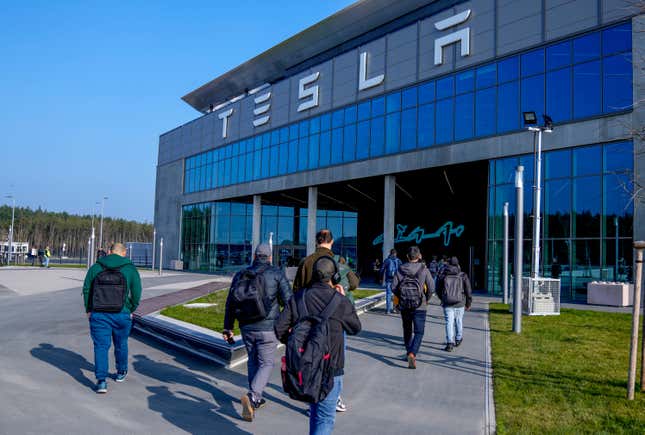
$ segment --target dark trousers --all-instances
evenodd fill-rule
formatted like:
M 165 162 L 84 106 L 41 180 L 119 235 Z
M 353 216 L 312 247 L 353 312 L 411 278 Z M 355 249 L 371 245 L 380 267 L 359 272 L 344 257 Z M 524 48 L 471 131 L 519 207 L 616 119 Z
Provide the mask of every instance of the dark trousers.
M 425 326 L 426 310 L 401 310 L 401 316 L 403 328 L 403 338 L 407 353 L 412 353 L 416 356 L 417 355 L 423 338 Z

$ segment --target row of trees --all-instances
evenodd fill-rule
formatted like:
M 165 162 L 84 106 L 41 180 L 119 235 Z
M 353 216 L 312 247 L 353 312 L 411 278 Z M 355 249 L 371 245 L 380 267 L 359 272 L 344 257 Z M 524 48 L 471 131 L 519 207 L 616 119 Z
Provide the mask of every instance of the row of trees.
M 72 257 L 86 255 L 88 239 L 91 235 L 92 221 L 92 215 L 72 215 L 65 212 L 51 212 L 40 209 L 33 210 L 29 208 L 16 207 L 14 223 L 15 228 L 13 242 L 28 242 L 30 246 L 43 247 L 49 246 L 54 255 L 59 255 L 64 243 L 66 247 L 65 255 Z M 106 248 L 110 242 L 152 242 L 153 232 L 153 225 L 122 219 L 104 218 L 103 225 L 103 243 Z M 8 241 L 12 213 L 11 206 L 0 206 L 0 240 Z M 99 248 L 99 217 L 95 217 L 94 222 L 96 238 L 96 247 Z

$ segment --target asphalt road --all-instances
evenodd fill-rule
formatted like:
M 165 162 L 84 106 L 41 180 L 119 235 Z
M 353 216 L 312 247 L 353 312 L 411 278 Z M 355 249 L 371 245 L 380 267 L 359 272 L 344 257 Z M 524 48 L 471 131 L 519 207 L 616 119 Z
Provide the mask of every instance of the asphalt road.
M 241 421 L 239 399 L 246 389 L 245 365 L 229 370 L 183 354 L 137 335 L 130 338 L 130 372 L 125 383 L 108 382 L 108 395 L 94 394 L 93 355 L 87 320 L 84 316 L 78 281 L 68 288 L 47 291 L 47 282 L 58 282 L 54 274 L 67 272 L 50 270 L 24 271 L 33 282 L 33 290 L 17 292 L 5 283 L 23 280 L 10 277 L 7 270 L 0 269 L 0 294 L 0 434 L 169 434 L 180 433 L 203 434 L 307 434 L 308 423 L 303 404 L 291 400 L 282 393 L 277 364 L 265 396 L 268 402 L 252 423 Z M 466 316 L 464 344 L 454 353 L 443 352 L 443 323 L 440 307 L 432 306 L 427 317 L 426 334 L 418 360 L 418 370 L 409 370 L 403 359 L 400 319 L 377 310 L 361 316 L 363 331 L 359 336 L 349 338 L 344 396 L 348 404 L 348 412 L 338 415 L 335 434 L 464 434 L 485 432 L 487 425 L 487 344 L 486 303 L 480 303 Z M 144 295 L 148 297 L 193 286 L 213 276 L 180 274 L 166 277 L 144 277 Z

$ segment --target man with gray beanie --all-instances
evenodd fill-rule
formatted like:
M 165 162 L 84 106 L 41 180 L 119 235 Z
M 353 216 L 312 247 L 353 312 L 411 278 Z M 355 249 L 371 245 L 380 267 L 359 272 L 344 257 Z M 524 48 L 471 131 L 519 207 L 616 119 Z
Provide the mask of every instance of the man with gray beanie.
M 248 354 L 248 373 L 249 391 L 241 398 L 243 419 L 252 422 L 256 410 L 265 404 L 262 394 L 267 384 L 274 366 L 274 356 L 278 342 L 272 326 L 280 313 L 280 305 L 284 306 L 292 296 L 290 285 L 283 271 L 271 265 L 272 253 L 269 245 L 264 243 L 257 246 L 253 262 L 251 266 L 238 272 L 233 278 L 226 304 L 224 323 L 223 338 L 232 344 L 234 342 L 233 333 L 235 318 L 239 322 L 242 338 Z

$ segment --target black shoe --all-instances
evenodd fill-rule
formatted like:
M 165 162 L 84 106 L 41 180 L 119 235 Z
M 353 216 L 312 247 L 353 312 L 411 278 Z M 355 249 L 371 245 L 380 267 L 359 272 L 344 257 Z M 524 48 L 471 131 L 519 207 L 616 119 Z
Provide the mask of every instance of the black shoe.
M 444 350 L 448 352 L 452 352 L 454 348 L 454 345 L 452 343 L 448 343 L 444 349 Z
M 266 401 L 265 399 L 261 399 L 258 401 L 253 401 L 253 406 L 256 408 L 254 409 L 259 409 L 265 406 L 266 405 Z
M 459 347 L 463 340 L 464 339 L 458 339 L 460 340 L 456 340 L 455 345 L 455 347 Z

